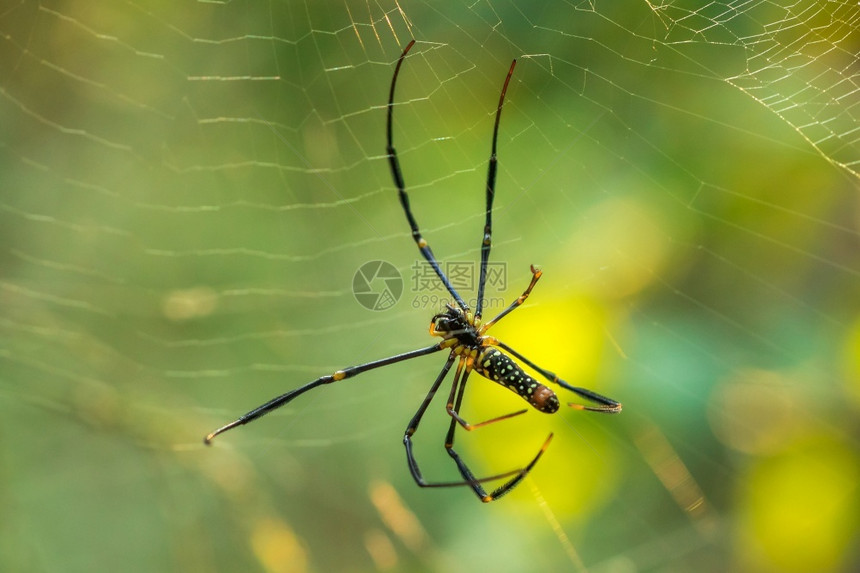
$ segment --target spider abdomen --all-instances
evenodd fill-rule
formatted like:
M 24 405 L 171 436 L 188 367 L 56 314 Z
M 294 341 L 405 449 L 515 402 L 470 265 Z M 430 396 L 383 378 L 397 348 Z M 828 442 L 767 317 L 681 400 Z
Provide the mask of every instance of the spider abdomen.
M 526 400 L 539 411 L 547 413 L 555 413 L 559 407 L 559 400 L 553 391 L 530 376 L 512 359 L 495 348 L 489 347 L 483 347 L 475 359 L 474 368 L 477 373 L 507 388 L 516 393 Z

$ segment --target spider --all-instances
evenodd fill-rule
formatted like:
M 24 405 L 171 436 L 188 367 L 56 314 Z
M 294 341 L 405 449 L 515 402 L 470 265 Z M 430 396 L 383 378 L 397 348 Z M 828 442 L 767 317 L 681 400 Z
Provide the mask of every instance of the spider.
M 472 371 L 501 385 L 516 393 L 539 411 L 550 414 L 558 411 L 560 404 L 557 395 L 549 388 L 526 373 L 510 356 L 524 363 L 551 382 L 595 405 L 568 403 L 571 408 L 606 413 L 621 412 L 622 404 L 590 390 L 570 385 L 552 372 L 537 365 L 503 342 L 486 334 L 491 327 L 522 304 L 530 294 L 543 273 L 531 265 L 532 278 L 526 290 L 506 308 L 489 321 L 482 323 L 482 310 L 492 232 L 492 210 L 497 169 L 497 141 L 500 118 L 507 88 L 517 61 L 512 62 L 503 85 L 496 112 L 486 187 L 486 218 L 481 245 L 481 261 L 477 300 L 473 312 L 457 292 L 440 267 L 412 212 L 397 154 L 393 144 L 392 129 L 395 87 L 401 66 L 416 40 L 412 40 L 399 57 L 392 77 L 387 108 L 387 156 L 392 176 L 413 238 L 421 254 L 430 265 L 456 304 L 446 303 L 445 310 L 432 316 L 429 329 L 430 335 L 442 339 L 431 346 L 346 368 L 324 376 L 266 402 L 230 423 L 211 432 L 203 440 L 208 446 L 217 435 L 238 426 L 243 425 L 281 407 L 314 388 L 347 379 L 367 371 L 442 351 L 448 351 L 447 360 L 406 428 L 403 439 L 410 473 L 419 487 L 469 486 L 482 502 L 489 502 L 500 498 L 520 483 L 536 464 L 551 442 L 553 434 L 549 434 L 535 456 L 522 468 L 482 478 L 476 477 L 453 447 L 457 425 L 468 431 L 526 413 L 525 409 L 471 425 L 459 414 L 468 377 Z M 425 480 L 414 455 L 412 439 L 426 410 L 456 360 L 457 364 L 446 408 L 451 420 L 444 447 L 457 466 L 463 481 L 433 482 Z M 484 482 L 504 480 L 503 484 L 488 493 L 483 486 Z

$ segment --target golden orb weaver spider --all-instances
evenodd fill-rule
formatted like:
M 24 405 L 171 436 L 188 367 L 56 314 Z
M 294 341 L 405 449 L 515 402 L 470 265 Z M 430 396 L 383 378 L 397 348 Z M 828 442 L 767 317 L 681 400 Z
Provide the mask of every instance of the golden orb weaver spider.
M 430 324 L 430 334 L 443 339 L 431 346 L 340 370 L 317 379 L 271 400 L 207 435 L 203 441 L 208 445 L 218 435 L 239 425 L 243 425 L 285 405 L 300 395 L 319 386 L 346 379 L 367 371 L 445 350 L 450 351 L 447 360 L 407 427 L 403 438 L 409 471 L 419 487 L 470 486 L 481 502 L 489 502 L 500 498 L 522 481 L 548 447 L 554 434 L 549 434 L 536 455 L 523 468 L 487 477 L 477 478 L 454 449 L 454 435 L 457 424 L 468 431 L 525 413 L 525 409 L 475 424 L 469 423 L 459 415 L 468 376 L 473 371 L 515 392 L 536 409 L 547 414 L 559 410 L 559 399 L 553 391 L 530 376 L 502 350 L 524 363 L 548 380 L 596 405 L 567 404 L 573 408 L 604 413 L 621 412 L 622 404 L 588 389 L 570 385 L 550 371 L 538 366 L 506 344 L 485 334 L 492 326 L 524 302 L 541 276 L 541 271 L 532 266 L 532 279 L 522 294 L 494 318 L 482 324 L 481 318 L 492 232 L 492 212 L 497 166 L 497 141 L 500 118 L 506 92 L 516 64 L 514 59 L 506 76 L 497 107 L 486 187 L 486 219 L 481 246 L 481 263 L 476 309 L 472 312 L 441 269 L 428 243 L 423 237 L 410 207 L 403 177 L 393 142 L 392 129 L 395 87 L 402 63 L 416 40 L 412 40 L 399 57 L 392 77 L 387 108 L 387 155 L 391 172 L 413 237 L 421 253 L 457 304 L 446 304 L 446 310 L 432 316 Z M 456 359 L 458 362 L 446 408 L 451 420 L 444 446 L 461 474 L 463 481 L 447 482 L 430 482 L 424 479 L 413 453 L 412 439 L 425 412 Z M 483 482 L 510 478 L 489 494 L 483 487 Z

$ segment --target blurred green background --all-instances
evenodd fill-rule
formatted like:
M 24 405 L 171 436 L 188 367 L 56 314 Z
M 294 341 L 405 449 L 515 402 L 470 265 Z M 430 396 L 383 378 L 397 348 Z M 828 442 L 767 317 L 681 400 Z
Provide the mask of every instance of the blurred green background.
M 805 1 L 784 9 L 772 4 L 527 3 L 348 2 L 119 3 L 23 1 L 0 8 L 0 421 L 1 570 L 6 571 L 846 571 L 858 569 L 860 359 L 857 30 L 857 4 Z M 458 449 L 481 476 L 513 469 L 528 461 L 551 430 L 556 438 L 529 478 L 497 504 L 481 505 L 467 488 L 421 490 L 410 479 L 401 443 L 403 431 L 444 360 L 440 355 L 397 365 L 309 393 L 286 408 L 203 446 L 202 436 L 266 400 L 335 369 L 429 345 L 427 321 L 436 310 L 411 283 L 417 254 L 393 188 L 385 154 L 385 104 L 395 59 L 411 37 L 419 40 L 401 69 L 394 137 L 417 218 L 440 260 L 463 263 L 477 258 L 494 107 L 511 58 L 518 58 L 501 124 L 493 260 L 506 264 L 506 283 L 487 290 L 496 306 L 521 294 L 535 262 L 545 274 L 527 303 L 492 332 L 563 378 L 624 402 L 624 413 L 609 418 L 564 408 L 552 417 L 535 412 L 458 437 Z M 357 268 L 370 260 L 389 260 L 405 277 L 404 295 L 391 310 L 372 312 L 357 303 L 350 289 Z M 447 422 L 444 385 L 415 438 L 418 459 L 429 480 L 456 480 L 456 469 L 442 448 Z M 521 408 L 519 398 L 473 375 L 462 414 L 474 422 Z

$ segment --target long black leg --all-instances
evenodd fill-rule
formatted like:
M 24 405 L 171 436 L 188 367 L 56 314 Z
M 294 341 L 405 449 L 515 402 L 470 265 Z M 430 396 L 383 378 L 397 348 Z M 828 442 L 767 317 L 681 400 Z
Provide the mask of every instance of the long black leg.
M 446 440 L 445 447 L 449 455 L 455 462 L 460 473 L 479 499 L 485 503 L 499 499 L 522 481 L 538 461 L 548 447 L 553 437 L 551 432 L 534 458 L 523 468 L 505 475 L 513 475 L 512 478 L 488 494 L 481 484 L 493 478 L 476 479 L 472 472 L 453 447 L 455 431 L 458 424 L 457 418 L 452 418 Z
M 542 275 L 542 271 L 531 265 L 530 269 L 533 274 L 531 281 L 526 290 L 505 309 L 492 319 L 480 327 L 480 333 L 484 333 L 493 325 L 522 304 L 527 299 L 535 285 Z
M 474 424 L 467 422 L 459 413 L 465 390 L 467 379 L 471 371 L 469 367 L 461 374 L 463 362 L 461 362 L 457 370 L 451 390 L 446 408 L 449 415 L 459 423 L 465 430 L 470 431 L 490 424 L 496 422 L 504 420 L 526 413 L 528 410 L 524 409 Z
M 576 387 L 559 378 L 555 373 L 540 367 L 516 351 L 506 344 L 493 337 L 485 337 L 485 341 L 491 345 L 500 347 L 539 373 L 550 382 L 555 383 L 589 401 L 600 405 L 598 406 L 590 406 L 573 403 L 568 404 L 571 408 L 606 413 L 617 413 L 622 411 L 622 404 L 612 399 L 582 387 Z
M 458 305 L 464 312 L 468 311 L 468 306 L 462 299 L 440 267 L 428 243 L 422 236 L 417 222 L 411 210 L 408 196 L 405 189 L 405 184 L 396 151 L 393 145 L 393 118 L 394 96 L 396 83 L 403 60 L 416 41 L 412 40 L 406 47 L 397 62 L 390 87 L 387 120 L 387 151 L 390 167 L 395 184 L 398 189 L 399 198 L 412 232 L 412 236 L 422 255 L 428 262 Z
M 474 488 L 474 484 L 486 481 L 492 481 L 520 474 L 522 470 L 516 470 L 476 480 L 473 475 L 469 481 L 445 482 L 429 482 L 425 480 L 420 470 L 412 449 L 412 442 L 411 438 L 417 430 L 422 418 L 443 380 L 451 368 L 456 355 L 452 353 L 451 354 L 406 429 L 403 441 L 406 451 L 408 465 L 413 478 L 419 487 L 451 487 L 468 485 Z
M 480 276 L 478 286 L 478 295 L 476 305 L 475 317 L 480 318 L 482 314 L 484 292 L 487 275 L 487 267 L 491 246 L 492 224 L 492 211 L 495 189 L 495 185 L 497 170 L 497 142 L 500 118 L 507 89 L 517 61 L 513 60 L 503 86 L 497 108 L 492 141 L 491 153 L 489 161 L 486 189 L 486 217 L 483 237 L 481 247 L 481 259 Z
M 458 424 L 465 424 L 464 420 L 459 416 L 459 410 L 462 402 L 466 380 L 471 370 L 468 366 L 463 371 L 463 363 L 461 360 L 456 373 L 448 406 L 448 410 L 452 418 L 446 438 L 445 447 L 450 456 L 455 462 L 461 475 L 480 500 L 486 503 L 500 498 L 520 483 L 531 470 L 548 447 L 553 435 L 549 435 L 534 458 L 524 468 L 502 475 L 513 477 L 509 480 L 488 494 L 481 484 L 495 478 L 485 478 L 477 479 L 473 473 L 467 465 L 453 448 L 455 433 Z M 520 411 L 476 425 L 472 425 L 469 429 L 520 414 L 525 411 Z M 456 399 L 453 398 L 456 392 Z
M 428 485 L 421 473 L 412 451 L 412 446 L 411 437 L 417 429 L 421 419 L 436 393 L 441 383 L 449 371 L 455 359 L 456 355 L 452 352 L 421 404 L 408 425 L 404 435 L 403 441 L 406 451 L 407 457 L 407 461 L 411 474 L 418 485 L 423 486 Z
M 441 342 L 432 346 L 412 351 L 356 366 L 347 367 L 332 374 L 321 377 L 296 389 L 277 397 L 250 411 L 234 421 L 208 434 L 204 439 L 204 443 L 209 445 L 215 436 L 235 427 L 246 424 L 274 410 L 283 406 L 300 395 L 319 386 L 355 376 L 363 372 L 436 352 L 445 348 Z

